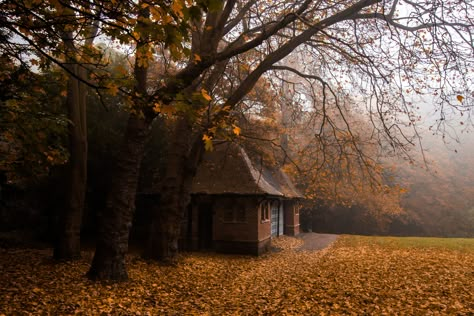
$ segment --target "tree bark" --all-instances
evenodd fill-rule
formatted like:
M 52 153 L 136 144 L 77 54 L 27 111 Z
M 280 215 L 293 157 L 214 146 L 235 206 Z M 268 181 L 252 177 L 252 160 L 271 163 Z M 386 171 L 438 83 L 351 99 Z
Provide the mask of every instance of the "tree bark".
M 133 217 L 140 167 L 145 151 L 145 147 L 151 136 L 151 126 L 156 114 L 151 110 L 147 94 L 147 85 L 148 63 L 142 61 L 142 53 L 151 47 L 147 39 L 149 35 L 144 31 L 141 38 L 137 43 L 134 68 L 135 88 L 136 97 L 134 101 L 135 111 L 130 114 L 121 150 L 117 158 L 115 167 L 114 178 L 107 196 L 106 207 L 99 216 L 96 249 L 88 275 L 91 280 L 103 280 L 124 281 L 128 279 L 128 275 L 125 263 L 125 256 L 128 250 L 128 241 Z M 149 8 L 140 4 L 139 17 L 149 18 Z M 139 21 L 138 25 L 145 29 L 146 25 Z
M 87 86 L 80 80 L 85 80 L 87 76 L 87 71 L 85 67 L 81 62 L 80 55 L 76 46 L 73 32 L 69 31 L 63 31 L 61 35 L 65 48 L 67 64 L 65 67 L 70 71 L 67 86 L 67 91 L 66 102 L 69 122 L 69 145 L 70 157 L 67 170 L 68 174 L 65 209 L 60 212 L 59 217 L 59 224 L 53 257 L 58 260 L 74 260 L 80 258 L 80 233 L 85 202 L 87 185 L 87 159 L 88 155 L 87 122 L 86 118 L 87 108 Z M 98 32 L 99 24 L 96 22 L 90 25 L 88 29 L 88 34 L 85 39 L 84 46 L 91 46 Z
M 177 121 L 173 135 L 174 136 L 167 155 L 167 166 L 165 176 L 161 188 L 161 196 L 159 206 L 153 209 L 152 221 L 150 226 L 149 239 L 144 253 L 144 257 L 155 260 L 159 260 L 165 263 L 172 264 L 176 263 L 176 258 L 178 251 L 178 244 L 181 233 L 181 224 L 186 212 L 186 208 L 190 202 L 191 196 L 192 182 L 203 153 L 204 147 L 199 133 L 194 132 L 190 123 L 184 116 Z M 195 135 L 191 139 L 188 135 Z
M 67 170 L 68 174 L 66 203 L 65 209 L 60 212 L 58 232 L 54 253 L 54 258 L 58 260 L 74 260 L 80 258 L 80 232 L 85 201 L 85 197 L 87 182 L 87 136 L 85 116 L 85 109 L 86 105 L 85 94 L 85 86 L 76 78 L 71 75 L 68 80 L 67 87 L 67 96 L 66 101 L 68 112 L 68 117 L 71 122 L 69 125 L 69 142 L 70 158 Z M 78 65 L 70 67 L 73 72 L 79 76 Z
M 128 250 L 128 242 L 135 204 L 135 198 L 137 187 L 140 164 L 144 154 L 146 144 L 150 137 L 152 118 L 141 118 L 131 113 L 128 123 L 127 129 L 121 151 L 117 158 L 114 175 L 114 179 L 107 197 L 106 208 L 99 214 L 96 250 L 88 275 L 89 278 L 95 280 L 103 280 L 124 281 L 128 279 L 128 275 L 125 263 L 125 256 Z

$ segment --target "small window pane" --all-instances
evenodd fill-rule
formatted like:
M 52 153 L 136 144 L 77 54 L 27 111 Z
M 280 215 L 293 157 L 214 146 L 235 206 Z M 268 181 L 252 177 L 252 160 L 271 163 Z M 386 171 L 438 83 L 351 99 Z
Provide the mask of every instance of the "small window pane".
M 223 219 L 226 222 L 232 222 L 234 220 L 233 216 L 233 212 L 232 208 L 227 208 L 224 210 Z
M 269 211 L 271 204 L 271 202 L 267 201 L 265 201 L 260 204 L 260 213 L 261 221 L 265 221 L 269 220 Z
M 246 220 L 245 208 L 241 207 L 238 207 L 235 211 L 236 217 L 236 221 L 239 222 L 245 222 Z

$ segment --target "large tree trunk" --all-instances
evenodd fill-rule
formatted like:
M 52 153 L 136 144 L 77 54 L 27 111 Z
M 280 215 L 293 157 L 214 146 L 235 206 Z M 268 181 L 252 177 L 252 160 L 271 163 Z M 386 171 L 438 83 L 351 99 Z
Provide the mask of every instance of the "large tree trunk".
M 117 158 L 115 167 L 114 178 L 107 196 L 106 207 L 99 216 L 96 249 L 88 277 L 94 280 L 103 280 L 124 281 L 128 279 L 128 275 L 125 264 L 125 256 L 128 250 L 128 241 L 133 217 L 140 167 L 144 154 L 146 145 L 151 135 L 151 126 L 156 114 L 149 106 L 147 98 L 147 85 L 148 63 L 142 62 L 142 57 L 151 46 L 147 40 L 148 35 L 144 31 L 142 39 L 137 42 L 134 70 L 135 84 L 135 94 L 138 98 L 134 100 L 136 112 L 132 112 L 129 117 L 128 123 L 121 150 Z M 141 10 L 139 16 L 149 18 L 149 8 L 142 6 L 140 1 Z M 143 23 L 139 22 L 140 27 L 146 27 Z
M 67 94 L 66 101 L 68 113 L 69 125 L 69 144 L 70 158 L 67 171 L 68 173 L 65 208 L 59 213 L 59 224 L 57 237 L 53 257 L 58 260 L 73 260 L 80 257 L 80 233 L 82 221 L 82 217 L 85 205 L 87 182 L 87 162 L 88 152 L 87 129 L 86 113 L 87 97 L 87 87 L 80 79 L 86 80 L 87 75 L 87 71 L 84 64 L 81 64 L 80 55 L 76 46 L 74 34 L 70 31 L 64 31 L 61 36 L 66 48 L 66 58 L 68 63 L 64 66 L 70 71 L 67 86 Z M 99 25 L 93 22 L 89 27 L 84 46 L 91 46 L 97 34 Z
M 90 269 L 88 273 L 88 277 L 94 280 L 106 280 L 123 281 L 128 279 L 128 276 L 125 264 L 125 256 L 128 250 L 128 242 L 135 204 L 135 198 L 137 187 L 140 164 L 144 155 L 145 147 L 151 133 L 152 119 L 140 118 L 131 113 L 128 123 L 127 129 L 121 151 L 117 158 L 113 180 L 107 198 L 106 208 L 99 214 L 96 250 Z
M 60 212 L 59 217 L 59 224 L 57 238 L 54 253 L 54 258 L 58 260 L 73 260 L 80 257 L 80 232 L 85 201 L 85 196 L 87 184 L 87 147 L 86 100 L 86 86 L 70 74 L 67 85 L 67 96 L 66 101 L 68 112 L 68 117 L 71 122 L 69 125 L 69 142 L 70 158 L 67 171 L 68 177 L 65 209 Z M 79 66 L 75 65 L 70 67 L 75 75 L 79 76 L 83 73 L 77 70 Z
M 183 117 L 178 120 L 175 127 L 173 140 L 169 147 L 167 155 L 167 166 L 165 175 L 161 189 L 161 196 L 159 206 L 153 209 L 152 220 L 150 227 L 149 238 L 144 255 L 147 258 L 159 260 L 166 263 L 171 264 L 175 263 L 178 250 L 178 243 L 181 231 L 181 224 L 185 214 L 186 208 L 190 201 L 192 182 L 203 153 L 203 144 L 199 133 L 194 133 L 195 137 L 188 137 L 193 134 L 192 127 L 187 119 Z

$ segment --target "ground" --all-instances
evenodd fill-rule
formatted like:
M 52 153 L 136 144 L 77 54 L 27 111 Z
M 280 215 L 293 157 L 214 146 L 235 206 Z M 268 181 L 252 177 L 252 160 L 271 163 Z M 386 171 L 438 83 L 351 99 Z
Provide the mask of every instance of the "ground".
M 474 239 L 395 238 L 342 236 L 332 243 L 334 236 L 303 235 L 304 239 L 286 237 L 275 240 L 275 246 L 282 249 L 260 257 L 221 255 L 210 253 L 197 253 L 183 254 L 177 267 L 162 266 L 145 261 L 135 256 L 129 256 L 128 261 L 131 282 L 111 284 L 93 283 L 84 277 L 92 256 L 92 252 L 84 252 L 82 261 L 74 263 L 55 263 L 50 260 L 52 249 L 2 249 L 0 253 L 0 314 L 68 315 L 72 314 L 95 315 L 363 315 L 474 315 Z M 319 248 L 330 243 L 324 250 L 306 250 Z
M 332 234 L 305 233 L 301 233 L 297 238 L 302 239 L 303 243 L 298 250 L 303 250 L 312 251 L 321 250 L 327 247 L 333 243 L 337 239 L 338 235 Z

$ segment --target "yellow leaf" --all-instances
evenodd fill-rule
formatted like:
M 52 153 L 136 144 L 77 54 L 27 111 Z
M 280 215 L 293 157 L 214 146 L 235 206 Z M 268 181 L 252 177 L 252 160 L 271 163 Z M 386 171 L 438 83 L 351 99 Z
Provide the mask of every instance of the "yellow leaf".
M 461 95 L 457 95 L 457 100 L 462 103 L 464 99 L 465 98 Z
M 165 106 L 160 109 L 161 114 L 167 115 L 169 116 L 175 113 L 175 107 L 171 106 Z
M 202 88 L 201 93 L 205 100 L 206 99 L 207 101 L 211 101 L 212 99 L 212 97 L 208 94 L 207 90 L 203 89 Z
M 116 84 L 112 84 L 108 86 L 110 93 L 110 94 L 114 96 L 117 95 L 117 94 L 119 90 L 118 86 L 114 85 Z
M 184 16 L 183 11 L 183 6 L 181 2 L 176 0 L 172 2 L 171 9 L 175 14 L 181 18 L 185 17 Z
M 233 133 L 238 136 L 240 135 L 241 129 L 237 126 L 233 124 L 232 127 L 233 125 Z
M 204 134 L 202 139 L 204 142 L 205 150 L 208 151 L 212 151 L 213 149 L 212 136 L 210 136 L 206 134 Z
M 155 103 L 153 109 L 154 112 L 156 113 L 160 113 L 162 109 L 160 104 L 159 103 Z
M 201 57 L 197 54 L 194 54 L 194 58 L 195 62 L 200 62 L 201 61 Z
M 168 15 L 164 15 L 162 19 L 165 25 L 166 24 L 171 24 L 169 23 L 173 22 L 173 18 L 172 17 Z

